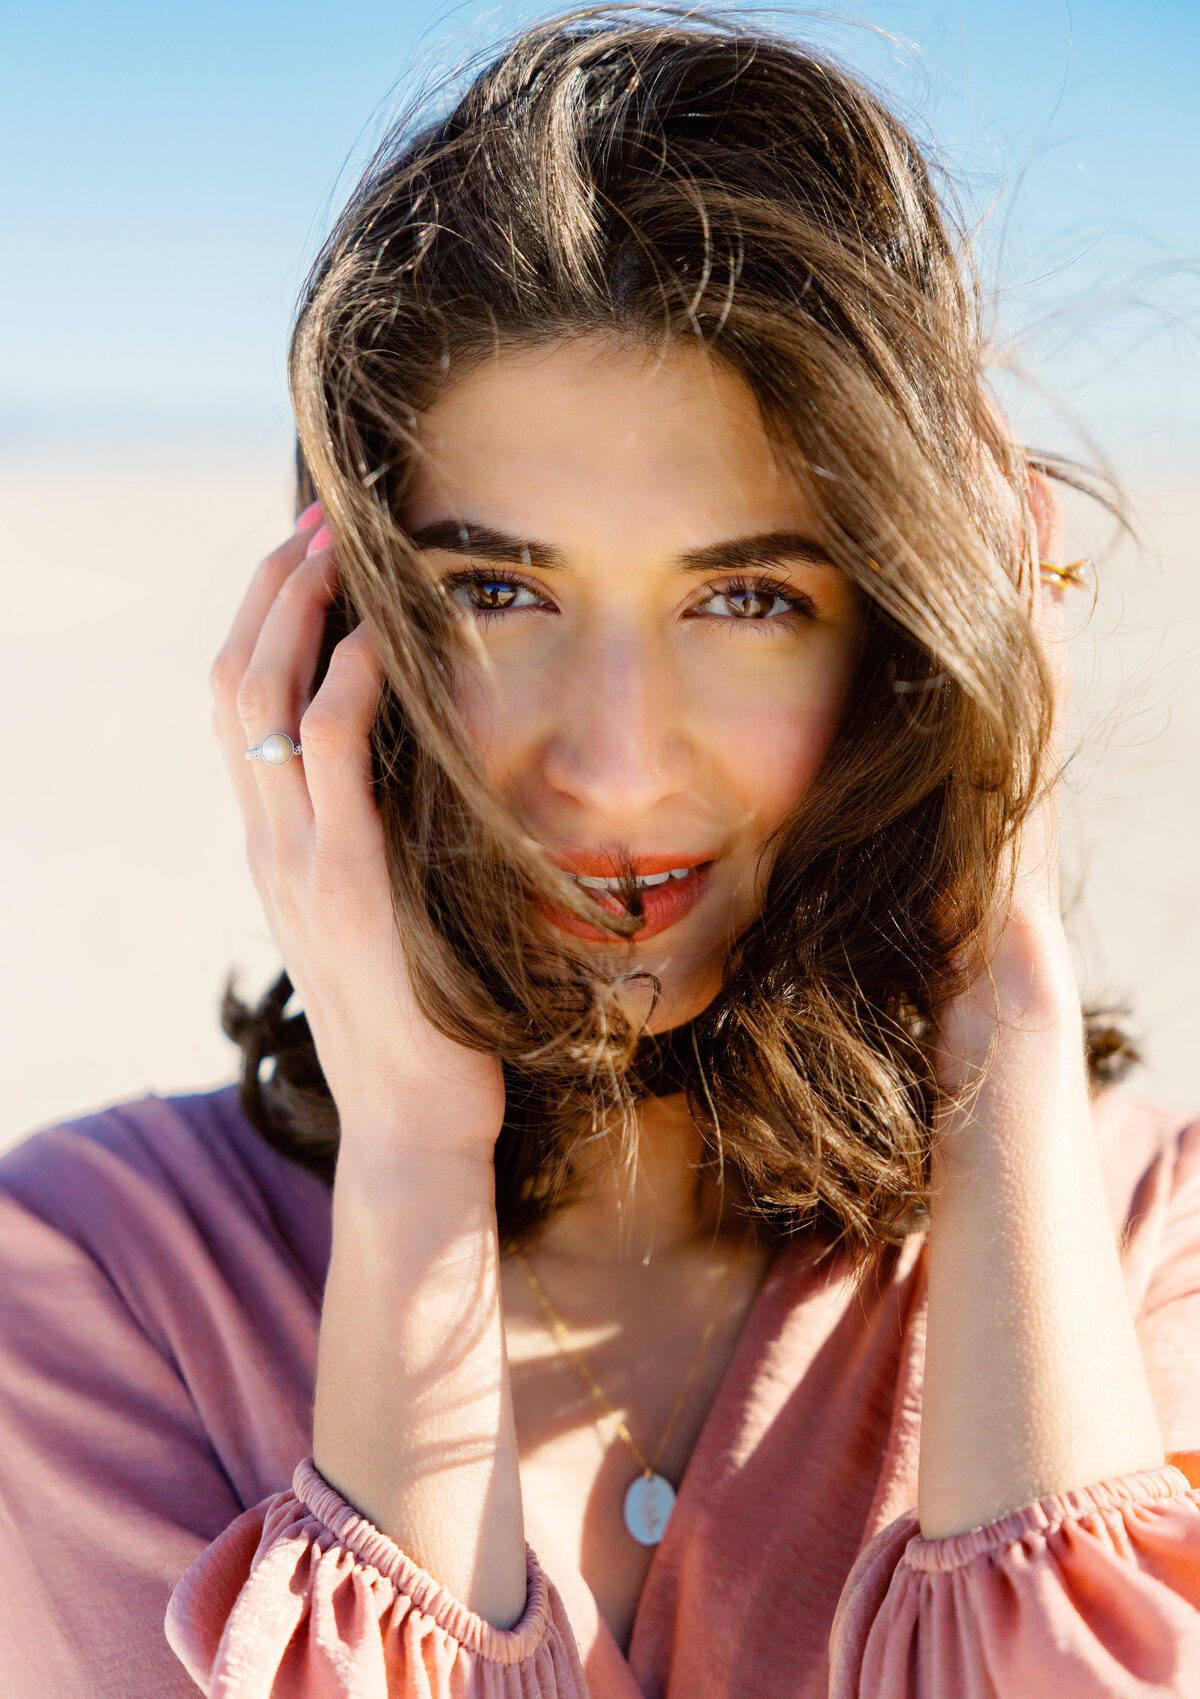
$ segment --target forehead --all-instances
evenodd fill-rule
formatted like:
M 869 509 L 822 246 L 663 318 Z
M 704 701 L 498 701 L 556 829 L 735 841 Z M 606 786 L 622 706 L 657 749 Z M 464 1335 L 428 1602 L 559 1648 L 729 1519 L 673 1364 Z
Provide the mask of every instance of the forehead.
M 422 419 L 406 518 L 414 528 L 442 518 L 468 518 L 525 534 L 536 521 L 535 534 L 568 547 L 588 535 L 633 532 L 646 545 L 659 535 L 677 549 L 744 532 L 805 529 L 815 535 L 809 497 L 773 446 L 751 389 L 732 369 L 694 345 L 676 344 L 664 352 L 606 338 L 587 336 L 544 348 L 503 350 L 448 387 Z

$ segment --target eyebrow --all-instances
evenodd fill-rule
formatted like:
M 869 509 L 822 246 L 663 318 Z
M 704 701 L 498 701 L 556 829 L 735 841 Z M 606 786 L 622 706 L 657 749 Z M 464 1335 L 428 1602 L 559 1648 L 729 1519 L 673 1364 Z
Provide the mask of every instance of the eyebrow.
M 562 551 L 544 543 L 517 537 L 474 522 L 445 520 L 411 531 L 410 541 L 421 550 L 443 550 L 509 564 L 518 563 L 542 570 L 565 570 L 568 564 Z M 835 565 L 829 553 L 811 538 L 797 532 L 777 531 L 722 541 L 679 555 L 678 566 L 685 573 L 742 570 L 772 565 L 786 559 L 828 568 Z

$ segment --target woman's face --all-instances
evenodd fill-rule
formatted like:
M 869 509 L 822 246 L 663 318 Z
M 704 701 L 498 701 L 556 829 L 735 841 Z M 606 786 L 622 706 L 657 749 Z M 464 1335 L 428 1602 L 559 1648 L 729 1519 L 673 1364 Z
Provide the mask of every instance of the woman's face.
M 682 345 L 664 359 L 615 341 L 587 337 L 545 349 L 502 353 L 447 389 L 422 420 L 423 449 L 404 519 L 415 541 L 478 631 L 479 653 L 463 666 L 457 693 L 466 724 L 496 787 L 554 860 L 597 890 L 630 862 L 643 883 L 644 923 L 631 946 L 634 963 L 657 974 L 664 991 L 653 1024 L 661 1029 L 698 1013 L 717 991 L 730 935 L 755 912 L 763 845 L 808 787 L 835 733 L 852 680 L 863 620 L 860 596 L 823 555 L 812 505 L 776 459 L 748 386 L 701 351 Z M 612 952 L 613 938 L 562 914 L 548 918 L 601 953 Z

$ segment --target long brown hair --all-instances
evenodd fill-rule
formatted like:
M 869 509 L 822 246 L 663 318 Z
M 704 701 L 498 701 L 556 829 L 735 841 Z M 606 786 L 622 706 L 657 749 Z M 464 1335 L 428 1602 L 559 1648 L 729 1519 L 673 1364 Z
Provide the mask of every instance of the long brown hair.
M 636 1123 L 627 1070 L 637 1036 L 622 1012 L 619 974 L 607 977 L 539 923 L 531 897 L 541 896 L 621 936 L 633 922 L 605 920 L 583 890 L 552 866 L 488 787 L 454 707 L 456 612 L 409 542 L 401 518 L 420 414 L 445 385 L 497 350 L 588 334 L 662 347 L 696 341 L 749 385 L 780 453 L 813 496 L 828 552 L 865 598 L 868 630 L 849 710 L 817 780 L 773 841 L 760 913 L 731 944 L 721 992 L 695 1024 L 691 1104 L 730 1199 L 786 1232 L 823 1222 L 860 1266 L 924 1220 L 933 1099 L 930 1034 L 936 1009 L 974 967 L 1009 845 L 1043 784 L 1050 693 L 1031 627 L 1027 465 L 986 396 L 978 294 L 914 138 L 872 92 L 824 54 L 727 17 L 601 6 L 524 31 L 433 121 L 405 121 L 386 138 L 336 225 L 304 290 L 289 368 L 304 469 L 334 531 L 350 617 L 365 619 L 386 665 L 387 686 L 374 734 L 375 771 L 398 924 L 422 1009 L 448 1035 L 501 1057 L 510 1089 L 496 1156 L 498 1218 L 509 1245 L 530 1238 L 572 1189 L 581 1134 L 602 1130 L 625 1155 Z M 253 1012 L 227 993 L 225 1027 L 244 1049 L 243 1100 L 273 1143 L 331 1179 L 338 1123 L 302 1013 L 288 1015 L 286 976 Z M 1096 1023 L 1094 1072 L 1114 1071 L 1122 1043 Z

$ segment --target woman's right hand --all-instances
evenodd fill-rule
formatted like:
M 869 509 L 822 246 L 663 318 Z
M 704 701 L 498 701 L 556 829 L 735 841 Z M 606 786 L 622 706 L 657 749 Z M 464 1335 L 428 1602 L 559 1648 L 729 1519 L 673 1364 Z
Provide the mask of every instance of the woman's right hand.
M 387 1172 L 390 1157 L 491 1158 L 505 1108 L 500 1062 L 454 1043 L 429 1024 L 416 1005 L 393 913 L 380 815 L 372 793 L 369 738 L 379 699 L 383 669 L 362 624 L 336 646 L 327 675 L 314 696 L 312 688 L 328 610 L 336 589 L 337 567 L 330 534 L 315 503 L 301 518 L 293 535 L 260 564 L 213 669 L 214 723 L 245 819 L 249 863 L 272 930 L 306 1014 L 320 1063 L 339 1113 L 342 1140 L 366 1141 L 367 1167 Z M 300 743 L 302 753 L 280 768 L 245 759 L 245 750 L 278 730 Z
M 340 1139 L 313 1405 L 313 1453 L 317 1469 L 348 1503 L 469 1605 L 505 1627 L 519 1618 L 525 1602 L 525 1554 L 516 1443 L 505 1367 L 492 1155 L 504 1108 L 500 1062 L 458 1046 L 434 1029 L 417 1008 L 394 920 L 380 816 L 372 793 L 369 743 L 383 672 L 362 625 L 340 642 L 316 695 L 311 691 L 337 572 L 330 537 L 311 508 L 294 535 L 261 564 L 213 670 L 217 729 L 244 814 L 251 868 L 290 977 L 303 1003 L 322 1068 L 339 1112 Z M 303 753 L 280 768 L 245 760 L 245 750 L 276 730 L 299 740 Z

